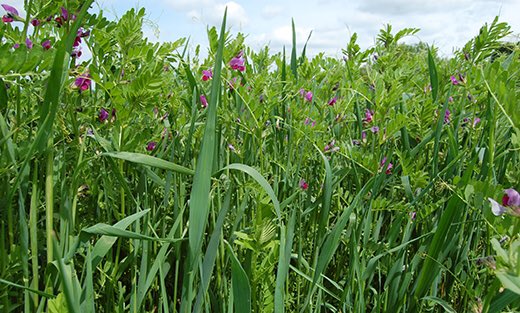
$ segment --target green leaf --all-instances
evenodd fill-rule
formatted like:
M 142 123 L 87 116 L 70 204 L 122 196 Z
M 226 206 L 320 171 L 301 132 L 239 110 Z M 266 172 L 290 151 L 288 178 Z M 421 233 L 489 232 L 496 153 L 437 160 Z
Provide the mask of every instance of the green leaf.
M 248 277 L 229 244 L 227 244 L 230 260 L 231 258 L 231 272 L 232 288 L 234 304 L 235 312 L 247 313 L 251 311 L 251 290 L 249 281 Z
M 100 155 L 108 156 L 128 161 L 139 164 L 158 168 L 166 170 L 170 170 L 179 173 L 189 175 L 194 175 L 194 171 L 185 167 L 176 164 L 156 157 L 144 154 L 139 153 L 127 152 L 105 152 Z

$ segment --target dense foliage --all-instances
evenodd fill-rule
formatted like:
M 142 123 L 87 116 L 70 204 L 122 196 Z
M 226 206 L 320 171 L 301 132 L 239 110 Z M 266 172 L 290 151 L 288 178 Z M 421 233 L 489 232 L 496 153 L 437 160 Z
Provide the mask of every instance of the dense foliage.
M 320 54 L 310 58 L 296 50 L 295 38 L 291 53 L 249 49 L 244 43 L 244 35 L 226 32 L 225 16 L 221 30 L 208 28 L 209 54 L 202 60 L 198 50 L 190 55 L 185 38 L 172 43 L 152 43 L 143 37 L 144 9 L 127 11 L 117 22 L 87 11 L 93 1 L 37 1 L 28 1 L 23 18 L 15 8 L 6 6 L 0 33 L 0 305 L 3 312 L 511 312 L 520 309 L 520 195 L 520 124 L 519 45 L 500 41 L 510 33 L 510 27 L 496 20 L 483 26 L 478 34 L 450 59 L 439 58 L 434 47 L 401 44 L 399 40 L 419 30 L 407 28 L 394 33 L 389 25 L 380 31 L 375 47 L 362 51 L 354 33 L 340 60 Z

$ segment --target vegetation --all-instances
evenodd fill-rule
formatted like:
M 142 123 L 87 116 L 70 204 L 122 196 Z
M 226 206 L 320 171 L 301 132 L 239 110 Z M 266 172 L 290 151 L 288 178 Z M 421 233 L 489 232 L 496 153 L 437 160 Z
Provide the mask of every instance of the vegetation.
M 244 45 L 244 36 L 226 33 L 226 15 L 220 30 L 208 28 L 209 51 L 207 58 L 189 54 L 185 38 L 172 43 L 150 43 L 142 34 L 145 10 L 130 10 L 116 22 L 86 11 L 93 1 L 62 1 L 27 1 L 24 18 L 7 5 L 0 30 L 0 308 L 4 312 L 482 312 L 518 312 L 520 305 L 520 197 L 516 191 L 520 186 L 520 53 L 518 44 L 501 42 L 510 32 L 509 25 L 494 20 L 450 59 L 438 58 L 435 47 L 402 45 L 398 40 L 419 30 L 407 28 L 394 33 L 389 25 L 382 29 L 373 48 L 361 50 L 354 33 L 340 60 L 320 54 L 311 58 L 297 51 L 294 38 L 291 53 L 270 51 L 267 46 L 257 52 Z M 89 49 L 91 58 L 77 58 Z

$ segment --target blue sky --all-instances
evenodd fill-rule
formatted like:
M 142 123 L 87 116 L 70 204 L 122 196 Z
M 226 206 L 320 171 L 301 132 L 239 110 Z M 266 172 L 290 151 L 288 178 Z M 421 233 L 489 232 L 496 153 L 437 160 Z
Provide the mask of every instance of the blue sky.
M 268 44 L 273 52 L 280 52 L 283 46 L 291 47 L 291 17 L 295 20 L 298 44 L 301 47 L 311 31 L 313 32 L 307 49 L 310 55 L 323 51 L 328 55 L 341 57 L 341 49 L 345 47 L 352 33 L 356 32 L 362 49 L 373 45 L 378 32 L 385 24 L 390 23 L 395 31 L 407 27 L 414 27 L 422 29 L 417 35 L 406 39 L 409 43 L 421 41 L 436 45 L 444 55 L 450 55 L 454 47 L 462 47 L 466 42 L 477 34 L 480 27 L 485 23 L 490 23 L 496 15 L 500 15 L 500 21 L 509 22 L 515 35 L 520 33 L 520 19 L 513 13 L 520 12 L 520 0 L 354 0 L 347 1 L 331 0 L 300 1 L 294 0 L 283 1 L 265 0 L 238 1 L 212 0 L 96 0 L 93 10 L 103 9 L 108 16 L 120 16 L 130 8 L 142 7 L 146 9 L 149 26 L 145 26 L 145 33 L 152 41 L 173 41 L 181 37 L 191 37 L 192 45 L 199 44 L 205 49 L 206 45 L 206 27 L 220 24 L 225 7 L 228 6 L 228 24 L 233 32 L 242 32 L 247 35 L 246 43 L 253 48 L 259 48 Z M 0 2 L 21 6 L 22 0 L 0 0 Z

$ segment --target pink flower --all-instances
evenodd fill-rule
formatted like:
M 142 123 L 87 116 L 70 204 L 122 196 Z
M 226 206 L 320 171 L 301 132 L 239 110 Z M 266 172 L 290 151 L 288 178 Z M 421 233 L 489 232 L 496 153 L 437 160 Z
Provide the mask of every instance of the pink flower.
M 333 106 L 335 105 L 337 101 L 337 97 L 333 97 L 328 103 L 329 106 Z
M 305 100 L 309 102 L 312 102 L 313 97 L 313 93 L 310 91 L 308 91 L 305 95 Z
M 49 50 L 51 47 L 51 41 L 49 40 L 45 40 L 42 44 L 42 46 L 44 49 L 45 50 Z
M 480 123 L 481 119 L 478 117 L 476 117 L 473 122 L 473 127 L 475 128 L 478 123 Z
M 207 81 L 213 77 L 213 74 L 211 70 L 203 70 L 202 73 L 202 79 L 203 81 Z
M 32 49 L 33 47 L 33 42 L 28 38 L 26 38 L 25 43 L 28 49 Z
M 208 103 L 206 98 L 205 95 L 200 95 L 200 99 L 202 107 L 205 108 L 208 106 Z
M 242 57 L 243 55 L 243 51 L 240 51 L 238 55 L 232 58 L 229 63 L 230 67 L 234 70 L 238 70 L 241 72 L 245 71 L 245 61 Z
M 109 116 L 109 114 L 107 110 L 103 108 L 101 108 L 98 115 L 98 118 L 100 122 L 103 122 L 107 120 Z
M 392 163 L 388 163 L 387 165 L 387 159 L 386 156 L 385 156 L 380 163 L 380 167 L 383 168 L 386 164 L 387 166 L 385 172 L 385 174 L 390 175 L 391 173 L 391 169 L 393 168 L 393 164 Z
M 300 88 L 299 92 L 302 97 L 306 96 L 305 95 L 305 89 L 304 88 Z
M 453 74 L 451 77 L 450 75 L 450 79 L 453 85 L 458 85 L 459 83 L 459 82 L 455 77 Z
M 76 79 L 74 83 L 75 86 L 80 89 L 80 92 L 85 91 L 90 88 L 91 84 L 90 74 L 83 74 L 76 78 Z
M 374 113 L 374 111 L 367 109 L 365 111 L 365 118 L 363 120 L 364 123 L 368 123 L 372 122 Z
M 18 20 L 22 20 L 18 12 L 15 8 L 11 6 L 6 4 L 2 4 L 1 6 L 2 6 L 7 13 L 7 14 L 2 17 L 2 21 L 5 23 L 10 23 L 14 21 L 15 19 Z
M 451 113 L 449 109 L 446 109 L 444 117 L 444 123 L 446 124 L 450 122 L 450 119 Z
M 148 151 L 153 151 L 156 147 L 157 143 L 154 141 L 149 141 L 146 147 L 147 152 Z
M 520 216 L 520 195 L 514 188 L 509 188 L 504 191 L 505 193 L 502 198 L 502 205 L 490 198 L 488 198 L 491 204 L 492 213 L 496 216 L 499 216 L 507 212 L 509 208 L 513 210 L 513 215 Z
M 308 189 L 309 186 L 307 182 L 303 179 L 301 179 L 299 183 L 299 187 L 303 190 L 304 190 L 304 191 Z
M 41 24 L 39 20 L 35 18 L 36 19 L 32 19 L 31 21 L 31 24 L 35 27 L 39 26 Z

